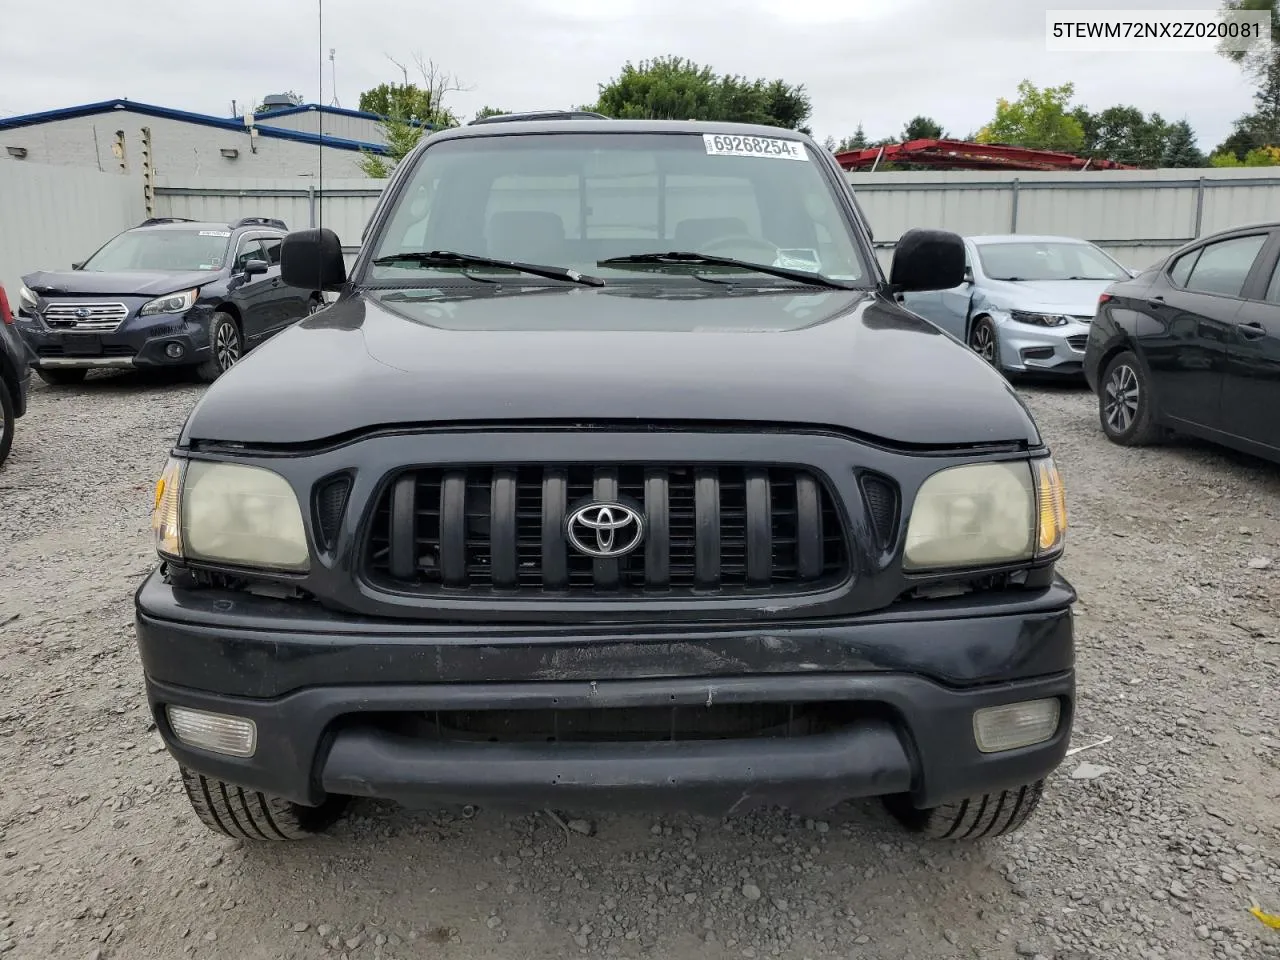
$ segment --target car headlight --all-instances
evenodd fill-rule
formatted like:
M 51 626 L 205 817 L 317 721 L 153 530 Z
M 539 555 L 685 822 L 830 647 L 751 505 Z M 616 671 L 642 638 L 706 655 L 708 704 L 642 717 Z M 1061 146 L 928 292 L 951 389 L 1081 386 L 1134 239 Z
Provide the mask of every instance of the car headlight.
M 1069 317 L 1065 315 L 1048 314 L 1015 310 L 1011 310 L 1010 315 L 1013 320 L 1021 323 L 1049 327 L 1064 325 L 1070 321 Z
M 905 571 L 992 566 L 1050 557 L 1062 552 L 1066 530 L 1065 496 L 1059 472 L 1050 457 L 1027 461 L 969 464 L 943 470 L 927 478 L 917 494 L 908 527 L 904 556 Z
M 193 306 L 198 296 L 198 288 L 185 291 L 154 299 L 144 304 L 140 310 L 140 315 L 168 314 L 185 312 Z
M 24 312 L 34 316 L 38 311 L 39 296 L 25 285 L 20 285 L 18 295 L 19 303 L 19 313 Z
M 152 525 L 158 552 L 164 557 L 301 573 L 309 570 L 309 551 L 300 507 L 294 491 L 284 478 L 270 470 L 253 466 L 171 458 L 157 484 Z

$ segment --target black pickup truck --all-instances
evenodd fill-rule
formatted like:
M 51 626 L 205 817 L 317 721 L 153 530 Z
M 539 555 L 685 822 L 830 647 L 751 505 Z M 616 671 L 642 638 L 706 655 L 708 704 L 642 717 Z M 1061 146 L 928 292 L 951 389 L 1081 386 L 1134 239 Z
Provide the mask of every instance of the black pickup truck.
M 896 303 L 895 293 L 959 284 L 965 255 L 956 235 L 918 229 L 901 237 L 886 280 L 852 192 L 830 154 L 796 131 L 725 124 L 575 118 L 501 121 L 433 134 L 401 163 L 379 202 L 349 275 L 337 236 L 325 229 L 289 234 L 281 249 L 284 282 L 338 297 L 229 369 L 194 407 L 157 485 L 154 524 L 161 564 L 136 593 L 137 634 L 150 704 L 200 820 L 215 830 L 251 839 L 298 839 L 326 828 L 350 797 L 388 798 L 412 806 L 464 802 L 522 808 L 676 808 L 729 814 L 768 804 L 815 812 L 854 798 L 880 796 L 908 828 L 939 838 L 971 839 L 1013 831 L 1030 816 L 1067 747 L 1074 711 L 1073 589 L 1055 572 L 1067 525 L 1061 478 L 1030 414 L 1003 378 L 964 346 Z

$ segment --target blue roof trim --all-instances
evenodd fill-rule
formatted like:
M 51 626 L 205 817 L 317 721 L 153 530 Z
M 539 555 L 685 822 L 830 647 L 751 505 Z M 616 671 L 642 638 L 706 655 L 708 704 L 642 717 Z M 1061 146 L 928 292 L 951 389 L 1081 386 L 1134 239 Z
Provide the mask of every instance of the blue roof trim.
M 175 120 L 243 133 L 247 130 L 242 119 L 217 117 L 122 99 L 116 99 L 0 119 L 0 131 L 16 129 L 50 122 L 103 114 L 119 110 L 165 119 Z M 385 146 L 314 133 L 277 128 L 257 123 L 256 127 L 260 136 L 354 151 L 367 151 L 382 155 L 387 153 Z
M 385 120 L 385 116 L 369 112 L 310 103 L 288 107 L 283 107 L 256 114 L 254 118 L 258 121 L 265 119 L 285 116 L 308 112 L 318 112 L 378 122 Z M 419 121 L 413 121 L 414 125 L 435 129 L 432 124 L 423 124 Z

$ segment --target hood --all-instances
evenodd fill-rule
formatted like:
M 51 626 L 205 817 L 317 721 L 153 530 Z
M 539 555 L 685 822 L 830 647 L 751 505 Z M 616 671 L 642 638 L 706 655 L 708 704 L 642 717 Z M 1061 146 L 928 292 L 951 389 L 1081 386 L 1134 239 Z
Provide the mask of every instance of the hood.
M 1036 312 L 1057 312 L 1074 316 L 1093 317 L 1096 311 L 1099 297 L 1115 280 L 1064 280 L 1054 281 L 987 282 L 981 290 L 992 303 L 1004 309 L 1015 309 Z
M 172 271 L 124 271 L 111 273 L 90 271 L 41 272 L 26 275 L 22 281 L 28 288 L 46 297 L 89 295 L 130 295 L 155 297 L 203 285 L 218 278 L 219 274 L 215 271 L 176 272 Z
M 274 444 L 313 442 L 373 426 L 474 422 L 559 421 L 784 423 L 835 428 L 898 444 L 942 447 L 1001 442 L 1040 443 L 1035 424 L 1009 383 L 980 358 L 930 324 L 885 299 L 860 291 L 686 295 L 679 298 L 618 288 L 555 288 L 446 297 L 438 292 L 375 292 L 349 297 L 295 325 L 250 353 L 209 388 L 186 423 L 182 439 Z

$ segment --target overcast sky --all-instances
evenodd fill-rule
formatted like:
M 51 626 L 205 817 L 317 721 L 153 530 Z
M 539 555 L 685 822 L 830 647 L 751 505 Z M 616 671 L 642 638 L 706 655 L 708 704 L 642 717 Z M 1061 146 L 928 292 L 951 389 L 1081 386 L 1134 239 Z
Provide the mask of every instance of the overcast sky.
M 342 107 L 356 107 L 361 89 L 401 76 L 386 55 L 411 65 L 415 52 L 430 58 L 469 87 L 449 104 L 467 119 L 485 103 L 510 110 L 573 106 L 594 100 L 597 84 L 615 75 L 623 63 L 665 54 L 683 55 L 727 73 L 804 83 L 813 98 L 815 135 L 843 137 L 862 123 L 869 137 L 896 135 L 914 114 L 929 114 L 960 138 L 990 120 L 997 97 L 1012 96 L 1024 77 L 1042 86 L 1074 81 L 1077 101 L 1097 110 L 1120 102 L 1192 123 L 1203 149 L 1211 149 L 1229 132 L 1231 121 L 1251 107 L 1251 88 L 1236 66 L 1211 53 L 1085 54 L 1049 53 L 1044 46 L 1046 8 L 1205 8 L 1216 0 L 852 0 L 444 0 L 323 0 L 323 37 L 318 30 L 318 0 L 268 0 L 251 6 L 169 2 L 160 16 L 155 0 L 67 1 L 54 8 L 38 3 L 8 3 L 0 39 L 0 117 L 119 97 L 222 116 L 269 93 L 294 90 L 310 101 L 331 102 L 335 94 L 326 53 L 336 47 L 336 95 Z

